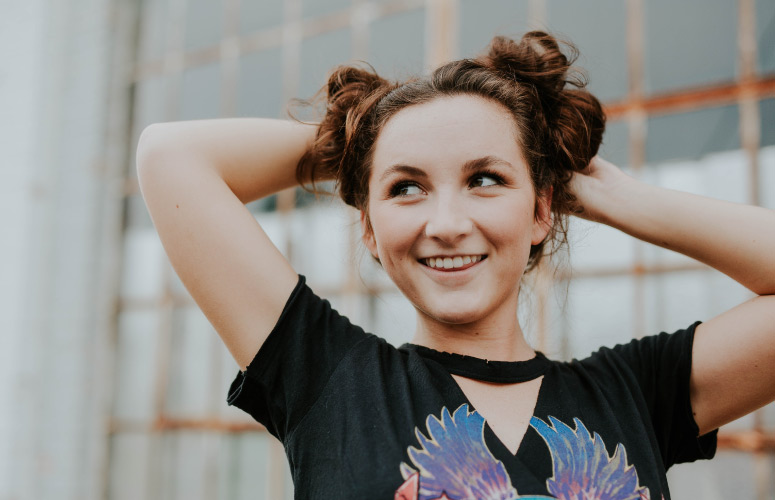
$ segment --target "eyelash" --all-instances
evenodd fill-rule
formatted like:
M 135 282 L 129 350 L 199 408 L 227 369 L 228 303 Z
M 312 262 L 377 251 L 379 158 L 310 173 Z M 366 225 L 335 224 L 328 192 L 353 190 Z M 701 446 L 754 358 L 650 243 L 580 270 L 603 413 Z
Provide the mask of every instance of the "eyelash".
M 488 186 L 472 186 L 474 179 L 485 177 L 492 179 L 495 183 L 495 185 L 501 185 L 505 183 L 504 177 L 492 171 L 486 170 L 482 170 L 470 176 L 469 183 L 469 188 L 480 187 L 490 187 Z M 422 190 L 418 183 L 412 181 L 404 180 L 396 182 L 390 189 L 389 192 L 389 198 L 410 196 L 411 195 L 399 193 L 401 190 L 409 187 L 416 187 Z
M 505 179 L 497 173 L 489 170 L 481 170 L 470 177 L 469 181 L 469 185 L 473 184 L 473 180 L 479 178 L 483 177 L 487 177 L 495 181 L 495 185 L 501 185 L 505 183 Z M 482 187 L 481 185 L 476 187 Z
M 389 191 L 389 198 L 400 197 L 410 196 L 405 194 L 400 194 L 401 190 L 408 187 L 417 187 L 421 189 L 417 183 L 412 181 L 399 181 L 392 186 Z

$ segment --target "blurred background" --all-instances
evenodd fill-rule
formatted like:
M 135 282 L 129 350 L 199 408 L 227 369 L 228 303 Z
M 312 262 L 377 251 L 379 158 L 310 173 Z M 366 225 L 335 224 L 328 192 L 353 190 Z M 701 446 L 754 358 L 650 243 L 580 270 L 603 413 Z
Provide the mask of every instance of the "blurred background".
M 587 69 L 593 91 L 605 102 L 610 120 L 602 153 L 634 175 L 657 185 L 775 209 L 775 2 L 769 0 L 262 0 L 7 0 L 0 3 L 0 93 L 2 162 L 0 184 L 0 499 L 291 499 L 293 494 L 282 446 L 242 412 L 225 404 L 227 388 L 239 369 L 171 269 L 138 191 L 133 155 L 141 130 L 151 122 L 235 116 L 286 117 L 290 98 L 312 96 L 334 64 L 364 59 L 385 75 L 398 78 L 425 71 L 449 59 L 478 54 L 496 33 L 516 36 L 538 27 L 571 39 L 581 51 L 580 65 Z M 526 280 L 521 313 L 534 348 L 566 360 L 642 335 L 675 330 L 714 315 L 751 297 L 743 287 L 695 262 L 639 242 L 610 229 L 573 220 L 571 252 L 558 267 L 543 266 Z M 398 345 L 411 338 L 414 310 L 360 248 L 356 214 L 337 201 L 289 191 L 247 206 L 312 287 L 357 323 Z M 775 499 L 775 407 L 771 406 L 721 429 L 716 460 L 675 467 L 669 474 L 674 499 Z

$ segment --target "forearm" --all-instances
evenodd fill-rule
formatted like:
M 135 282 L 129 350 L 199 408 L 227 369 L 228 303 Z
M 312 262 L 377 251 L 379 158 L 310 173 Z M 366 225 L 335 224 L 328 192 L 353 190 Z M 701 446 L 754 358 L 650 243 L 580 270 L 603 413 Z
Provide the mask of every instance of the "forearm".
M 138 147 L 137 161 L 138 169 L 142 169 L 172 164 L 194 164 L 214 170 L 241 201 L 247 203 L 293 186 L 297 184 L 295 173 L 297 163 L 315 137 L 317 127 L 284 120 L 252 118 L 203 120 L 154 124 L 143 130 Z
M 615 189 L 604 190 L 603 184 L 596 186 L 600 191 L 596 197 L 600 204 L 596 209 L 598 219 L 637 238 L 659 246 L 679 252 L 709 265 L 733 278 L 757 294 L 763 295 L 775 293 L 775 211 L 718 200 L 648 185 L 631 178 L 619 180 Z

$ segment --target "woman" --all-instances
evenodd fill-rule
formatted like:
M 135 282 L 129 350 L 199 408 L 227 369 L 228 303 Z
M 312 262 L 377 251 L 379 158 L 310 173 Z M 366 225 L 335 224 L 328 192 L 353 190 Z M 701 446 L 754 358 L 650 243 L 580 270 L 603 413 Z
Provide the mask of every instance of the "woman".
M 242 368 L 230 391 L 229 402 L 249 412 L 285 445 L 298 498 L 670 498 L 664 471 L 675 463 L 710 457 L 715 453 L 715 429 L 775 399 L 775 237 L 773 212 L 643 185 L 596 156 L 605 120 L 598 101 L 585 90 L 552 36 L 531 31 L 518 43 L 496 37 L 485 56 L 446 64 L 428 78 L 397 84 L 352 66 L 336 68 L 327 85 L 327 111 L 319 127 L 274 120 L 222 120 L 153 125 L 144 132 L 138 149 L 138 173 L 145 201 L 174 268 Z M 638 238 L 692 256 L 737 280 L 760 296 L 703 323 L 598 351 L 585 360 L 563 363 L 549 360 L 526 344 L 516 317 L 521 276 L 564 238 L 564 222 L 570 213 L 613 226 Z M 364 244 L 418 311 L 413 342 L 397 349 L 351 324 L 309 289 L 263 232 L 243 204 L 302 182 L 336 179 L 342 199 L 360 210 Z

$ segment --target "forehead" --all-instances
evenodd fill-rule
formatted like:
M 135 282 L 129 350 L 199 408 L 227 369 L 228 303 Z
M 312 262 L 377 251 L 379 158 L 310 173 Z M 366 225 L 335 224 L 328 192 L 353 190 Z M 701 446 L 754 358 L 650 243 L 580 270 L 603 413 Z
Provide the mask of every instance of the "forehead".
M 502 157 L 516 163 L 524 163 L 518 140 L 517 128 L 513 117 L 506 107 L 492 100 L 477 96 L 464 94 L 436 98 L 428 102 L 407 107 L 393 115 L 383 127 L 376 142 L 372 162 L 372 173 L 398 163 L 403 163 L 420 167 L 428 165 L 452 165 L 462 164 L 469 159 L 492 155 Z

